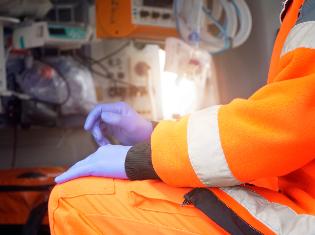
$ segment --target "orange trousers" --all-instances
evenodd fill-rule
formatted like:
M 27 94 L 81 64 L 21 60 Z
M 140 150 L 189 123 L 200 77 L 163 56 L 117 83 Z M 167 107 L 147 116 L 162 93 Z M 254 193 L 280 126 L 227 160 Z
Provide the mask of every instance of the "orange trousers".
M 59 235 L 64 234 L 68 235 L 111 234 L 166 234 L 170 235 L 175 234 L 227 234 L 224 230 L 217 225 L 197 209 L 190 205 L 186 206 L 181 206 L 184 194 L 191 190 L 190 188 L 173 188 L 159 181 L 148 180 L 146 181 L 138 181 L 116 180 L 105 178 L 87 177 L 78 179 L 56 186 L 52 191 L 49 202 L 49 213 L 50 227 L 52 235 Z

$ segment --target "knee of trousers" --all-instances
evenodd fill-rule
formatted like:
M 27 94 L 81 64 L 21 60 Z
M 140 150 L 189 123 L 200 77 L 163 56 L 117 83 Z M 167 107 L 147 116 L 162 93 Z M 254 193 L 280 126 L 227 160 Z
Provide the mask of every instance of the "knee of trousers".
M 49 202 L 49 209 L 50 211 L 56 207 L 58 207 L 58 203 L 63 200 L 70 200 L 79 197 L 90 195 L 112 195 L 115 193 L 115 189 L 114 180 L 110 178 L 92 177 L 82 177 L 84 178 L 79 178 L 65 183 L 56 185 L 53 189 L 50 195 Z
M 109 178 L 87 177 L 80 178 L 61 184 L 55 186 L 50 195 L 48 206 L 50 229 L 53 235 L 56 234 L 66 234 L 66 230 L 71 234 L 76 227 L 82 232 L 76 234 L 87 234 L 87 233 L 95 230 L 93 223 L 87 222 L 87 215 L 98 213 L 100 209 L 107 213 L 111 213 L 107 210 L 112 206 L 109 204 L 116 200 L 114 180 Z
M 148 234 L 160 234 L 161 230 L 168 234 L 173 234 L 180 231 L 183 234 L 189 233 L 214 234 L 221 234 L 222 230 L 201 213 L 193 207 L 189 206 L 185 207 L 180 206 L 183 200 L 183 196 L 189 189 L 171 187 L 159 181 L 135 181 L 117 180 L 93 177 L 87 177 L 78 179 L 59 185 L 55 186 L 51 193 L 49 203 L 49 218 L 52 235 L 67 234 L 95 234 L 100 233 L 115 234 L 114 231 L 121 231 L 117 234 L 140 234 L 139 230 L 148 231 Z

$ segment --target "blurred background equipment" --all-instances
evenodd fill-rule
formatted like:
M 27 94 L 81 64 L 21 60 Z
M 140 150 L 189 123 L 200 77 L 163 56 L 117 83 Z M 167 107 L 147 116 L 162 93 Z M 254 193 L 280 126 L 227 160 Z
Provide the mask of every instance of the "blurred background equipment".
M 123 100 L 130 104 L 140 114 L 149 119 L 158 120 L 162 118 L 161 103 L 161 96 L 160 81 L 161 75 L 159 55 L 159 45 L 147 44 L 142 48 L 137 48 L 134 43 L 124 42 L 122 46 L 120 46 L 107 56 L 91 60 L 91 58 L 82 58 L 86 61 L 89 60 L 92 65 L 91 70 L 95 77 L 99 99 L 108 102 L 113 102 Z M 92 53 L 96 58 L 99 51 L 94 51 L 92 46 Z
M 189 44 L 197 45 L 211 53 L 216 53 L 242 45 L 247 39 L 251 31 L 252 23 L 252 19 L 250 11 L 245 0 L 169 0 L 165 1 L 161 0 L 157 1 L 147 0 L 132 0 L 124 1 L 96 0 L 96 9 L 97 23 L 96 21 L 97 36 L 101 38 L 121 38 L 125 37 L 150 40 L 163 40 L 168 37 L 178 36 Z
M 22 100 L 21 107 L 26 104 L 30 108 L 33 118 L 38 109 L 40 116 L 48 110 L 53 111 L 47 117 L 58 117 L 53 123 L 58 123 L 59 117 L 74 115 L 84 115 L 96 102 L 110 102 L 121 100 L 128 102 L 138 112 L 148 119 L 176 118 L 203 107 L 206 95 L 209 104 L 219 103 L 219 95 L 215 71 L 210 54 L 215 54 L 240 45 L 247 39 L 251 29 L 251 15 L 244 0 L 188 0 L 152 1 L 148 0 L 112 1 L 96 0 L 94 7 L 92 2 L 70 0 L 64 1 L 54 0 L 49 8 L 43 1 L 40 9 L 46 14 L 29 16 L 26 12 L 17 15 L 22 16 L 23 22 L 13 28 L 9 47 L 12 52 L 8 58 L 20 51 L 26 52 L 25 63 L 25 70 L 13 76 L 17 85 L 8 93 Z M 97 18 L 86 17 L 80 18 L 84 9 L 81 3 L 90 8 Z M 95 39 L 92 30 L 94 26 L 101 41 Z M 28 64 L 27 58 L 34 58 L 32 65 Z M 20 120 L 30 120 L 30 118 L 23 118 Z M 109 53 L 104 53 L 103 47 Z
M 219 104 L 219 94 L 216 73 L 210 54 L 214 55 L 242 45 L 249 37 L 252 26 L 252 17 L 246 2 L 242 0 L 234 0 L 230 1 L 224 0 L 181 0 L 159 1 L 140 0 L 118 1 L 96 0 L 96 28 L 97 36 L 104 39 L 127 38 L 146 43 L 158 42 L 166 52 L 159 51 L 159 61 L 149 67 L 148 71 L 155 67 L 160 66 L 160 77 L 155 85 L 159 92 L 148 92 L 149 96 L 143 95 L 144 100 L 151 99 L 151 112 L 148 118 L 176 118 L 203 107 L 207 96 L 207 104 Z M 121 95 L 135 107 L 143 106 L 144 102 L 139 99 L 131 99 L 124 88 L 111 87 L 108 94 L 112 98 Z M 127 73 L 131 78 L 127 81 L 132 85 L 139 83 L 143 76 L 136 75 L 132 68 Z M 133 51 L 128 63 L 132 65 L 137 55 L 144 52 Z M 125 55 L 129 59 L 130 48 Z M 162 115 L 155 115 L 156 111 Z M 135 109 L 140 112 L 139 108 Z M 102 63 L 105 61 L 97 61 Z
M 34 61 L 30 67 L 27 67 L 23 73 L 18 77 L 17 81 L 20 86 L 21 90 L 35 100 L 48 103 L 55 104 L 65 104 L 68 100 L 70 95 L 70 91 L 69 86 L 66 80 L 62 74 L 58 72 L 48 64 L 44 62 L 38 61 Z
M 80 48 L 83 44 L 87 44 L 91 39 L 92 35 L 92 31 L 90 27 L 86 26 L 63 23 L 34 22 L 29 24 L 27 23 L 23 24 L 14 30 L 13 37 L 13 47 L 16 49 L 25 49 L 45 46 L 52 47 L 56 47 L 62 49 L 71 49 Z
M 58 71 L 59 76 L 64 78 L 65 84 L 68 89 L 69 96 L 63 103 L 61 107 L 61 114 L 64 115 L 79 114 L 77 113 L 87 114 L 97 103 L 95 90 L 92 75 L 90 71 L 87 66 L 83 65 L 76 61 L 73 57 L 69 56 L 56 56 L 45 58 L 45 63 L 51 66 L 56 71 Z M 57 90 L 62 90 L 61 88 Z
M 177 29 L 182 39 L 188 43 L 193 45 L 197 45 L 201 48 L 207 50 L 211 53 L 215 53 L 222 52 L 228 49 L 240 46 L 246 41 L 250 34 L 252 25 L 252 19 L 250 11 L 245 1 L 243 0 L 234 0 L 230 1 L 226 0 L 198 1 L 194 0 L 174 0 L 174 12 L 176 20 Z
M 126 37 L 156 40 L 162 40 L 169 36 L 177 36 L 174 16 L 173 18 L 173 0 L 117 0 L 113 1 L 109 0 L 96 0 L 96 21 L 97 36 L 101 38 L 119 38 Z
M 7 17 L 0 17 L 0 95 L 5 94 L 7 91 L 7 85 L 6 66 L 6 60 L 8 56 L 9 52 L 9 48 L 7 51 L 5 45 L 4 31 L 4 27 L 6 26 L 10 26 L 13 24 L 19 23 L 19 20 L 15 18 Z M 0 109 L 1 112 L 1 108 Z
M 50 0 L 0 0 L 0 15 L 4 16 L 17 17 L 27 17 L 39 19 L 37 18 L 43 18 L 53 6 Z

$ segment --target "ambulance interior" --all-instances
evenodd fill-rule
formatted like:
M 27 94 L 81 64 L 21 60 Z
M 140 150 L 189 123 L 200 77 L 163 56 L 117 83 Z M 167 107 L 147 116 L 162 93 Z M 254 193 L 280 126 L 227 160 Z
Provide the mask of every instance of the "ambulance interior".
M 125 0 L 0 0 L 0 178 L 0 234 L 49 234 L 47 211 L 37 206 L 47 203 L 49 192 L 54 183 L 54 177 L 63 172 L 67 168 L 96 150 L 97 146 L 91 135 L 83 129 L 85 119 L 90 110 L 97 104 L 122 101 L 126 102 L 144 117 L 150 120 L 177 119 L 196 110 L 212 105 L 229 103 L 235 97 L 247 98 L 266 82 L 273 44 L 280 24 L 281 1 L 267 0 Z M 113 144 L 118 142 L 112 137 Z M 34 213 L 38 218 L 33 221 Z

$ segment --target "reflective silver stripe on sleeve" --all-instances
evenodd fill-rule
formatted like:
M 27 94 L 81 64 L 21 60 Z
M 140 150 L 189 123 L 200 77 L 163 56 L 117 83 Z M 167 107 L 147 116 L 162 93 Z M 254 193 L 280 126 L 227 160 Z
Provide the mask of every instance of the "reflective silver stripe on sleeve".
M 294 26 L 288 35 L 286 40 L 282 49 L 281 56 L 282 56 L 298 48 L 307 48 L 314 49 L 315 47 L 315 42 L 314 38 L 315 34 L 315 21 L 309 21 L 307 22 L 301 23 Z
M 221 144 L 220 139 L 218 121 L 218 111 L 221 106 L 213 106 L 191 114 L 188 123 L 187 137 L 189 158 L 193 168 L 200 181 L 207 186 L 229 186 L 241 184 L 232 174 L 226 161 Z
M 295 213 L 292 209 L 286 206 L 277 203 L 273 203 L 268 201 L 256 193 L 248 189 L 237 186 L 233 187 L 219 188 L 230 196 L 245 208 L 258 220 L 264 224 L 273 231 L 277 234 L 282 235 L 300 235 L 315 234 L 315 216 L 303 214 L 299 214 Z

